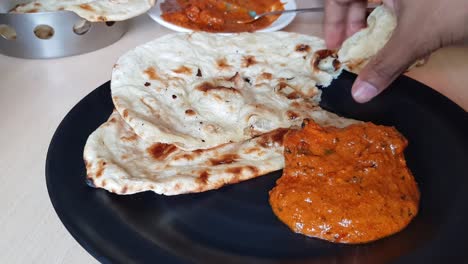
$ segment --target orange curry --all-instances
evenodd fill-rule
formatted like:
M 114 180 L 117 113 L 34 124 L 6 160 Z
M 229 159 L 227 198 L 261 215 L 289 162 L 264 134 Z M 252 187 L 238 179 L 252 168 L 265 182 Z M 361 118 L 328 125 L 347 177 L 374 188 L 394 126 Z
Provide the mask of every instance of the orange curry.
M 267 27 L 277 19 L 279 15 L 264 17 L 252 23 L 238 23 L 238 21 L 248 21 L 252 19 L 251 15 L 252 11 L 258 14 L 270 11 L 280 10 L 284 9 L 283 5 L 280 0 L 257 0 L 253 1 L 245 0 L 165 0 L 165 2 L 161 3 L 162 17 L 165 20 L 176 25 L 191 29 L 212 32 L 250 32 Z
M 420 195 L 417 185 L 406 164 L 403 152 L 407 144 L 406 139 L 392 127 L 378 126 L 371 123 L 356 124 L 342 129 L 331 127 L 323 128 L 312 122 L 305 120 L 302 130 L 292 130 L 285 135 L 284 141 L 286 162 L 282 177 L 277 181 L 277 185 L 270 193 L 270 203 L 276 216 L 294 231 L 305 235 L 342 243 L 365 243 L 385 237 L 402 230 L 417 214 Z

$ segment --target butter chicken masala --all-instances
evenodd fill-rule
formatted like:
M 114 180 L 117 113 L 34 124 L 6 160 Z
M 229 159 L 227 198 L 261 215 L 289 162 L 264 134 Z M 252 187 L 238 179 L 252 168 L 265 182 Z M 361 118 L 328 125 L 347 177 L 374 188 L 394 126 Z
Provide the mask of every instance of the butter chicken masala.
M 258 0 L 254 1 L 244 0 L 166 0 L 161 4 L 162 16 L 163 19 L 171 23 L 190 29 L 211 32 L 250 32 L 267 27 L 279 17 L 278 15 L 264 17 L 252 23 L 239 23 L 239 21 L 248 21 L 252 19 L 251 14 L 258 14 L 271 11 L 284 10 L 283 3 L 279 0 Z
M 311 121 L 305 121 L 302 130 L 292 130 L 285 135 L 284 142 L 285 167 L 282 177 L 277 181 L 277 185 L 270 193 L 270 203 L 274 212 L 278 218 L 296 232 L 309 236 L 342 243 L 364 243 L 388 236 L 403 229 L 417 214 L 420 195 L 416 182 L 406 165 L 403 152 L 408 141 L 393 127 L 378 126 L 371 123 L 354 124 L 342 129 L 331 127 L 322 128 Z

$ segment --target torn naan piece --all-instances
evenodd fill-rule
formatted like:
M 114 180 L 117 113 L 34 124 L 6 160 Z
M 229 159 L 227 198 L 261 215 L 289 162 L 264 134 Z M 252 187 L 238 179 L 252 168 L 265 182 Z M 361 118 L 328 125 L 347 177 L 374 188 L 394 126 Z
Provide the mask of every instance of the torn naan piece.
M 390 38 L 397 24 L 396 17 L 390 9 L 383 5 L 380 5 L 374 9 L 367 19 L 367 27 L 360 30 L 344 41 L 338 52 L 338 58 L 346 70 L 357 74 L 367 63 L 367 62 L 381 50 Z
M 242 141 L 277 129 L 300 125 L 305 116 L 318 104 L 321 95 L 316 85 L 327 86 L 342 71 L 335 54 L 319 52 L 326 48 L 324 41 L 318 38 L 294 33 L 281 32 L 265 33 L 243 33 L 226 36 L 199 32 L 190 34 L 170 34 L 133 49 L 121 57 L 116 64 L 112 73 L 111 88 L 114 104 L 117 110 L 138 135 L 147 141 L 174 144 L 183 150 L 207 149 L 225 143 Z
M 397 20 L 395 14 L 388 8 L 384 5 L 380 5 L 370 14 L 367 20 L 367 27 L 362 29 L 354 34 L 344 41 L 338 52 L 338 59 L 344 69 L 350 72 L 358 74 L 371 59 L 386 45 L 393 33 L 397 25 Z M 410 66 L 408 70 L 424 65 L 426 63 L 426 59 L 419 59 Z
M 159 194 L 172 195 L 200 192 L 219 188 L 225 185 L 235 183 L 257 177 L 283 168 L 284 162 L 282 138 L 288 129 L 278 129 L 251 139 L 240 142 L 224 144 L 208 150 L 184 151 L 173 145 L 160 143 L 148 143 L 137 136 L 116 111 L 114 111 L 107 122 L 102 125 L 90 135 L 85 146 L 84 153 L 88 181 L 95 187 L 99 187 L 118 194 L 131 194 L 146 191 L 152 191 Z M 342 118 L 317 107 L 310 117 L 318 123 L 326 126 L 333 125 L 339 127 L 345 127 L 358 121 Z
M 91 22 L 118 21 L 126 20 L 137 16 L 147 12 L 155 3 L 155 0 L 37 0 L 27 3 L 18 5 L 9 12 L 16 13 L 29 13 L 46 12 L 63 11 L 61 10 L 71 11 L 75 13 L 79 16 Z

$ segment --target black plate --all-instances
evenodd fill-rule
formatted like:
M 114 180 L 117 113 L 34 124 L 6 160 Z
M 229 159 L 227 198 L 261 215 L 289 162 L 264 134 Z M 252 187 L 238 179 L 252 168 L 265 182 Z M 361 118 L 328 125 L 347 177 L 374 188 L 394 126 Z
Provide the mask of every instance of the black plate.
M 468 175 L 467 171 L 468 155 L 468 114 L 446 98 L 420 83 L 405 77 L 399 78 L 389 90 L 370 103 L 362 105 L 354 103 L 350 96 L 350 89 L 355 75 L 344 74 L 324 91 L 322 104 L 324 108 L 345 116 L 397 127 L 408 139 L 410 143 L 406 153 L 407 161 L 419 185 L 422 195 L 420 213 L 408 227 L 396 235 L 365 245 L 338 245 L 294 234 L 274 216 L 268 203 L 268 193 L 281 173 L 277 172 L 256 179 L 205 193 L 167 197 L 148 192 L 129 196 L 117 196 L 102 190 L 88 187 L 85 182 L 85 169 L 82 158 L 83 149 L 88 135 L 107 119 L 113 109 L 108 82 L 88 95 L 71 110 L 59 126 L 53 138 L 48 152 L 46 168 L 47 187 L 55 210 L 65 226 L 80 244 L 101 262 L 112 263 L 278 263 L 382 263 L 395 261 L 405 263 L 465 263 L 468 259 Z

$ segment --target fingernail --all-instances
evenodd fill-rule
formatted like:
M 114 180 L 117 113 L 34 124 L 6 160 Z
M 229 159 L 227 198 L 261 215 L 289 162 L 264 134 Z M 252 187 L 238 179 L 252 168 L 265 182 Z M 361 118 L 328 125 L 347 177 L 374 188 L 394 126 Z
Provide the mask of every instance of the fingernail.
M 362 103 L 368 102 L 378 94 L 378 91 L 376 87 L 367 82 L 363 81 L 359 81 L 356 85 L 356 90 L 352 93 L 353 97 L 357 102 Z

